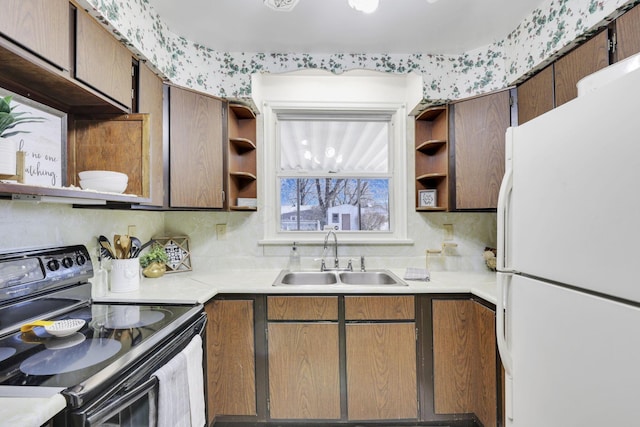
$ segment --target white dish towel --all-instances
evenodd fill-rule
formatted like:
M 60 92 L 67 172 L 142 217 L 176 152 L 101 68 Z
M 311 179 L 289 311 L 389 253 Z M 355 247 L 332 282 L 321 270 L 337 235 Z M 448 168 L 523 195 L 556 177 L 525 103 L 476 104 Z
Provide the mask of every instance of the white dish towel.
M 189 388 L 189 395 L 191 418 L 191 427 L 202 427 L 206 425 L 205 414 L 204 385 L 203 360 L 203 350 L 201 337 L 197 334 L 183 351 L 187 361 L 187 368 Z
M 165 365 L 156 371 L 155 375 L 159 381 L 157 417 L 157 427 L 201 427 L 205 425 L 204 406 L 204 394 L 202 360 L 202 339 L 196 335 L 186 348 Z

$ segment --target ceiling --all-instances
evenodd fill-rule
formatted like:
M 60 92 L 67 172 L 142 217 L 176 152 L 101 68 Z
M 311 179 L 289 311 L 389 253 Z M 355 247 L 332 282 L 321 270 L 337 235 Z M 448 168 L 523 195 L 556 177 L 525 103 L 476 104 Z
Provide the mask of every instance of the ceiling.
M 548 1 L 540 0 L 440 0 L 433 3 L 423 0 L 380 0 L 379 10 L 369 15 L 351 9 L 346 0 L 300 0 L 292 11 L 275 11 L 265 6 L 261 0 L 147 0 L 173 33 L 215 50 L 226 52 L 292 53 L 387 53 L 408 54 L 413 53 L 458 54 L 502 40 L 535 9 Z

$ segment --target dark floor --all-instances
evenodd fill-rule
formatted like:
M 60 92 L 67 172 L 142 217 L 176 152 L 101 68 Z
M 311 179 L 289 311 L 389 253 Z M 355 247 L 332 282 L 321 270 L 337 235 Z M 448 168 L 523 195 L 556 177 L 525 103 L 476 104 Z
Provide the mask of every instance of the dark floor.
M 399 422 L 395 423 L 379 422 L 370 422 L 366 423 L 358 422 L 347 422 L 339 423 L 331 422 L 327 423 L 319 422 L 234 422 L 227 421 L 219 422 L 215 422 L 212 427 L 311 427 L 400 427 L 407 427 L 411 426 L 416 427 L 420 426 L 429 427 L 482 427 L 472 420 L 461 420 L 459 421 L 452 421 L 444 423 L 422 422 Z

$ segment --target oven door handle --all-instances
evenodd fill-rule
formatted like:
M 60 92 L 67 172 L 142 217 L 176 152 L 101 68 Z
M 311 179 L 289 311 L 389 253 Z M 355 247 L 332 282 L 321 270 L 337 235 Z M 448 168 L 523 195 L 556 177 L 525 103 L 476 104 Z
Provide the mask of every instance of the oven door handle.
M 158 380 L 155 376 L 151 376 L 148 380 L 136 387 L 122 396 L 118 397 L 111 402 L 92 413 L 88 414 L 87 419 L 87 426 L 93 426 L 108 419 L 133 403 L 142 397 L 148 394 L 152 390 L 158 388 Z M 155 401 L 155 396 L 153 398 Z

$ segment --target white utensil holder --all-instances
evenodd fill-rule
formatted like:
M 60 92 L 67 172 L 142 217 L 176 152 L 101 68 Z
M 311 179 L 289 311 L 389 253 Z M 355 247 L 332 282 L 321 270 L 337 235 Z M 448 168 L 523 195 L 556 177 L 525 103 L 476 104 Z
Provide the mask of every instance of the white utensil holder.
M 139 290 L 141 272 L 138 258 L 132 258 L 130 259 L 115 259 L 111 262 L 110 285 L 110 292 L 129 292 Z

